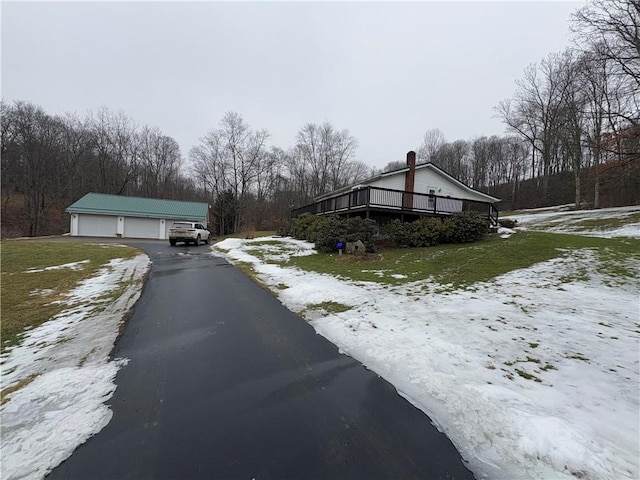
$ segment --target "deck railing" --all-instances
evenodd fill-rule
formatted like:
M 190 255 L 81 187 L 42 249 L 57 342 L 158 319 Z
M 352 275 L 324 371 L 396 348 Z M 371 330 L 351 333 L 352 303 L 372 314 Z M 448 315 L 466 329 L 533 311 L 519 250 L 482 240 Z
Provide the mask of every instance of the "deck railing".
M 365 187 L 360 189 L 354 190 L 292 210 L 292 218 L 307 213 L 319 215 L 348 213 L 353 211 L 380 210 L 396 210 L 400 213 L 410 213 L 426 215 L 444 216 L 463 211 L 475 211 L 486 217 L 491 225 L 498 225 L 498 211 L 493 203 L 418 193 L 374 187 Z

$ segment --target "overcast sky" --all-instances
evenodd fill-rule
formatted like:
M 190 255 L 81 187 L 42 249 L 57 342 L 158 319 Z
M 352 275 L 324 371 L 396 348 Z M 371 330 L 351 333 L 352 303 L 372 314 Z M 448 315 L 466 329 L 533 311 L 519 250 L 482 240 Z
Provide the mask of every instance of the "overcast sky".
M 36 103 L 52 114 L 71 112 L 83 113 L 101 106 L 123 111 L 140 123 L 155 126 L 178 141 L 185 157 L 191 147 L 229 111 L 239 112 L 254 129 L 266 128 L 271 134 L 270 144 L 286 149 L 294 144 L 297 131 L 303 124 L 330 121 L 336 128 L 347 129 L 360 141 L 356 158 L 378 168 L 392 161 L 403 160 L 406 152 L 419 146 L 424 131 L 438 127 L 449 141 L 503 133 L 504 127 L 491 110 L 500 100 L 511 96 L 525 66 L 569 45 L 569 15 L 586 2 L 517 2 L 327 3 L 116 2 L 18 3 L 2 1 L 2 97 L 5 101 L 24 100 Z

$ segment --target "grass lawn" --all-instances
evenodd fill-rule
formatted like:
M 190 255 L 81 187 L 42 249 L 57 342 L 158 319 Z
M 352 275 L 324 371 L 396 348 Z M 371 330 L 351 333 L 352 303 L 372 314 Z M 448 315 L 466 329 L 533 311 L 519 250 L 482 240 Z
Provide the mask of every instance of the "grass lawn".
M 241 232 L 233 234 L 226 235 L 216 236 L 213 242 L 218 242 L 228 238 L 238 238 L 245 239 L 247 236 L 246 232 Z M 256 231 L 251 233 L 252 238 L 257 238 L 267 236 L 275 235 L 276 231 Z
M 4 241 L 0 244 L 2 278 L 0 284 L 2 322 L 0 326 L 0 333 L 2 340 L 0 351 L 18 342 L 21 334 L 26 329 L 38 326 L 70 306 L 53 303 L 64 298 L 64 294 L 70 291 L 82 281 L 95 275 L 98 270 L 112 259 L 119 258 L 131 258 L 140 253 L 137 249 L 130 247 L 58 242 L 36 242 Z M 86 261 L 90 262 L 81 264 L 79 269 L 64 268 L 31 273 L 25 271 L 70 263 Z
M 618 228 L 628 224 L 640 222 L 640 212 L 636 212 L 622 217 L 602 218 L 586 219 L 571 223 L 570 227 L 578 227 L 586 229 L 596 229 L 605 230 Z
M 292 257 L 286 262 L 271 261 L 286 266 L 294 266 L 304 270 L 329 274 L 358 281 L 369 281 L 396 285 L 430 277 L 440 284 L 457 287 L 470 285 L 476 282 L 487 281 L 497 276 L 563 255 L 565 250 L 584 249 L 595 249 L 600 256 L 599 269 L 600 273 L 614 277 L 633 275 L 622 266 L 629 257 L 640 261 L 640 240 L 630 239 L 609 239 L 539 232 L 523 231 L 504 239 L 494 235 L 483 241 L 469 244 L 452 244 L 425 248 L 389 249 L 364 257 L 320 253 L 315 255 Z

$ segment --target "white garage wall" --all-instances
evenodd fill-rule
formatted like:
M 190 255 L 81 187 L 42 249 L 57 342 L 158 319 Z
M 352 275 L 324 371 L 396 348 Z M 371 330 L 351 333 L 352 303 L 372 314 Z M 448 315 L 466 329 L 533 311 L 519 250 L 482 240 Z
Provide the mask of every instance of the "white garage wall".
M 101 215 L 78 214 L 78 235 L 83 236 L 96 236 L 115 237 L 117 232 L 117 216 Z

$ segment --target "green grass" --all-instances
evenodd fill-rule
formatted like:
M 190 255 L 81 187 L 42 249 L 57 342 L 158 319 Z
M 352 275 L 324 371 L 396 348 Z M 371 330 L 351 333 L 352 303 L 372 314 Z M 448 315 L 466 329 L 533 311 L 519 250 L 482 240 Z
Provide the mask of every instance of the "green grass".
M 578 354 L 575 354 L 567 356 L 567 358 L 580 360 L 585 362 L 589 361 L 589 359 L 580 353 L 576 353 Z
M 246 252 L 266 263 L 277 264 L 281 264 L 281 262 L 268 257 L 272 257 L 275 255 L 285 254 L 292 251 L 288 245 L 279 240 L 263 240 L 261 241 L 253 241 L 247 244 Z
M 26 386 L 36 379 L 37 375 L 32 374 L 16 383 L 5 388 L 0 391 L 0 405 L 4 404 L 7 401 L 10 394 Z
M 632 276 L 633 272 L 626 270 L 621 264 L 632 258 L 640 260 L 640 240 L 630 239 L 611 239 L 539 232 L 524 231 L 505 239 L 493 235 L 484 241 L 468 244 L 439 245 L 435 247 L 407 249 L 387 249 L 362 261 L 353 261 L 350 256 L 320 253 L 315 255 L 295 257 L 286 262 L 280 262 L 284 266 L 294 266 L 304 270 L 329 274 L 357 281 L 366 281 L 396 285 L 429 278 L 443 285 L 451 284 L 455 287 L 468 286 L 481 281 L 488 281 L 498 276 L 517 269 L 527 268 L 537 263 L 564 255 L 567 250 L 594 249 L 600 258 L 599 273 L 615 276 Z M 395 278 L 390 275 L 403 275 L 407 278 Z M 381 271 L 382 277 L 375 273 Z
M 25 329 L 36 327 L 70 306 L 51 303 L 65 298 L 64 294 L 70 291 L 82 281 L 95 275 L 98 270 L 114 258 L 130 258 L 140 253 L 137 249 L 129 247 L 60 242 L 31 242 L 7 241 L 1 243 L 2 277 L 0 287 L 2 306 L 2 322 L 0 326 L 0 334 L 2 338 L 1 351 L 17 343 Z M 24 273 L 30 269 L 40 269 L 89 259 L 80 270 L 72 270 L 68 268 L 32 273 Z M 113 292 L 109 292 L 106 296 L 112 296 Z
M 630 223 L 635 223 L 640 222 L 640 212 L 635 212 L 622 217 L 604 218 L 587 219 L 576 222 L 572 222 L 569 227 L 573 228 L 576 227 L 582 229 L 589 230 L 593 229 L 600 230 L 606 230 L 618 228 Z
M 307 304 L 305 311 L 314 310 L 323 310 L 329 314 L 345 312 L 351 309 L 351 306 L 331 301 L 324 302 L 313 304 Z
M 537 382 L 542 382 L 542 380 L 538 377 L 523 370 L 517 369 L 516 367 L 515 372 L 521 377 L 529 380 L 533 380 Z
M 252 247 L 253 246 L 271 246 L 282 247 L 283 245 L 281 241 L 277 240 L 263 240 L 261 241 L 257 241 L 251 242 Z
M 215 236 L 215 242 L 218 242 L 228 238 L 241 238 L 243 239 L 247 237 L 247 232 L 241 232 L 239 233 L 231 234 L 227 235 Z M 277 233 L 274 231 L 256 231 L 251 233 L 252 238 L 257 238 L 267 236 L 271 236 Z

